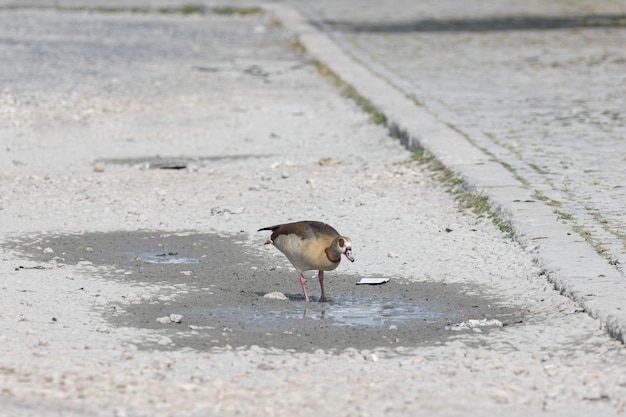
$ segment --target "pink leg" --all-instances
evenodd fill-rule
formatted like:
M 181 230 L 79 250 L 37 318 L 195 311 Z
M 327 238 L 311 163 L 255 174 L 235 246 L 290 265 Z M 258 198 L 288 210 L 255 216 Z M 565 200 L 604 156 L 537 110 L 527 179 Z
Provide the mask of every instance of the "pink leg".
M 320 302 L 325 302 L 326 300 L 324 285 L 324 271 L 319 269 L 318 274 L 321 289 L 321 293 Z
M 300 275 L 300 281 L 303 291 L 306 303 L 309 303 L 309 300 L 306 288 L 306 280 L 302 273 Z

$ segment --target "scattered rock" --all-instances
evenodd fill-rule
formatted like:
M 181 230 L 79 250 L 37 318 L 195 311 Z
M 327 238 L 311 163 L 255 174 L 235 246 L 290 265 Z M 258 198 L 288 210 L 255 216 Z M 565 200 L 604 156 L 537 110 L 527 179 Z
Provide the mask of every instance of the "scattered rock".
M 100 173 L 105 171 L 106 166 L 105 165 L 103 162 L 99 162 L 95 164 L 94 163 L 93 171 L 96 172 Z
M 264 298 L 280 300 L 288 300 L 288 296 L 287 298 L 283 293 L 276 291 L 272 292 L 271 292 L 264 295 Z
M 47 247 L 43 249 L 42 253 L 45 254 L 50 254 L 54 253 L 53 249 L 49 247 Z
M 337 165 L 341 164 L 341 161 L 338 159 L 337 159 L 329 157 L 325 158 L 321 158 L 319 161 L 319 165 L 326 166 L 330 166 Z
M 140 295 L 138 293 L 134 292 L 128 292 L 125 296 L 124 298 L 128 301 L 140 301 L 141 299 Z
M 169 317 L 170 321 L 174 323 L 179 323 L 182 321 L 183 317 L 183 315 L 177 314 L 170 314 Z
M 398 256 L 399 255 L 394 252 L 390 251 L 389 251 L 387 255 L 387 257 L 392 258 L 397 258 Z
M 163 336 L 156 342 L 160 345 L 166 345 L 174 343 L 172 342 L 174 341 L 170 338 L 166 336 Z
M 480 332 L 480 328 L 485 327 L 502 327 L 503 325 L 501 321 L 496 319 L 484 319 L 480 320 L 476 319 L 470 319 L 470 320 L 451 326 L 445 326 L 449 329 L 447 330 L 458 331 L 470 329 Z
M 161 323 L 164 324 L 168 324 L 172 321 L 169 316 L 164 316 L 166 317 L 161 317 L 156 319 L 156 321 Z

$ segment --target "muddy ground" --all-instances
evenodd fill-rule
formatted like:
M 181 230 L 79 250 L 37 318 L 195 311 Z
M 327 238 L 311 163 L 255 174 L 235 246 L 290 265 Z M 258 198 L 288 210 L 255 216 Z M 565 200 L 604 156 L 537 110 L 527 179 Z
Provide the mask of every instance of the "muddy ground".
M 265 257 L 245 245 L 245 236 L 229 237 L 195 232 L 175 233 L 138 231 L 77 234 L 37 238 L 29 237 L 28 242 L 12 242 L 13 247 L 22 251 L 28 259 L 44 264 L 105 266 L 111 273 L 108 278 L 140 285 L 150 284 L 172 289 L 169 294 L 156 297 L 143 297 L 136 293 L 128 294 L 128 304 L 115 303 L 104 316 L 114 325 L 155 330 L 164 337 L 155 342 L 145 342 L 138 344 L 147 349 L 178 349 L 185 347 L 204 351 L 216 347 L 248 347 L 255 345 L 265 348 L 287 349 L 299 352 L 310 352 L 320 349 L 337 353 L 349 348 L 366 349 L 408 347 L 444 342 L 461 331 L 480 332 L 522 322 L 522 311 L 498 306 L 497 300 L 482 296 L 460 284 L 423 281 L 411 282 L 401 277 L 392 277 L 388 283 L 377 285 L 358 285 L 359 275 L 347 275 L 344 269 L 327 274 L 328 302 L 315 302 L 320 288 L 314 273 L 308 283 L 313 303 L 305 303 L 295 271 L 284 262 L 279 266 L 271 257 Z M 469 320 L 494 320 L 495 325 L 472 329 L 457 327 Z M 283 292 L 287 300 L 264 297 L 271 292 Z M 183 316 L 171 321 L 168 317 Z

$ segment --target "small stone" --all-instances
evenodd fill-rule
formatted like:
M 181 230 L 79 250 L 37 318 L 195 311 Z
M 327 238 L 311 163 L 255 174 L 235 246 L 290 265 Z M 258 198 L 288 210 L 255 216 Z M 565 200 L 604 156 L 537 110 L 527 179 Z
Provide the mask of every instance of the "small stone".
M 341 164 L 341 161 L 338 159 L 337 159 L 329 157 L 325 158 L 321 158 L 319 161 L 319 165 L 326 166 L 330 166 L 337 165 Z
M 105 171 L 106 166 L 105 165 L 103 162 L 99 162 L 95 164 L 94 163 L 93 171 L 96 172 L 100 173 Z
M 264 295 L 264 298 L 280 300 L 288 300 L 288 296 L 287 298 L 283 293 L 276 291 L 272 292 L 271 292 Z
M 45 254 L 50 254 L 54 253 L 53 249 L 49 247 L 45 247 L 47 248 L 43 249 L 42 253 Z
M 551 364 L 548 364 L 544 366 L 544 371 L 549 377 L 553 377 L 557 375 L 558 375 L 559 371 L 557 367 L 556 366 Z
M 135 292 L 130 292 L 126 294 L 124 298 L 129 301 L 137 301 L 141 300 L 141 299 L 140 295 Z
M 170 338 L 165 336 L 163 336 L 156 342 L 160 345 L 166 345 L 174 343 L 172 342 L 174 341 Z
M 169 317 L 170 321 L 175 323 L 179 323 L 182 321 L 183 317 L 183 315 L 177 314 L 170 314 Z
M 156 319 L 156 321 L 162 323 L 162 324 L 166 324 L 171 323 L 171 321 L 170 317 L 166 316 L 165 317 L 161 317 Z
M 389 251 L 387 255 L 390 258 L 397 258 L 398 256 L 399 255 L 394 252 L 390 251 Z
M 306 180 L 306 184 L 316 184 L 318 180 L 315 178 L 309 178 Z

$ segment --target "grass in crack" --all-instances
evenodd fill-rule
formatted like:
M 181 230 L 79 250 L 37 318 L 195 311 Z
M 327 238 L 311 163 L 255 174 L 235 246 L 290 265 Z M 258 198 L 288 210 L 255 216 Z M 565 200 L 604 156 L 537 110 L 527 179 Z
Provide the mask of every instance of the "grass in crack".
M 200 5 L 183 5 L 179 7 L 165 7 L 156 9 L 152 9 L 147 7 L 104 7 L 88 7 L 84 6 L 72 7 L 65 7 L 63 6 L 55 7 L 55 10 L 61 12 L 80 12 L 91 13 L 114 14 L 122 13 L 141 14 L 167 14 L 186 15 L 199 14 L 201 15 L 205 13 L 204 7 Z
M 240 7 L 225 6 L 221 7 L 215 7 L 212 9 L 215 14 L 234 16 L 245 16 L 261 14 L 263 13 L 263 9 L 254 6 L 248 7 Z
M 429 170 L 433 172 L 433 177 L 438 181 L 443 184 L 447 192 L 453 195 L 460 209 L 469 211 L 481 218 L 485 217 L 490 219 L 500 231 L 506 234 L 508 238 L 513 238 L 515 234 L 510 223 L 495 211 L 488 197 L 481 192 L 469 189 L 460 176 L 450 170 L 438 160 L 436 159 L 434 155 L 426 150 L 422 149 L 412 154 L 411 161 L 425 165 Z
M 354 87 L 343 80 L 325 64 L 318 60 L 314 60 L 314 64 L 319 73 L 328 80 L 335 86 L 341 90 L 342 95 L 350 99 L 354 102 L 365 112 L 369 115 L 373 123 L 385 126 L 387 125 L 387 118 L 382 111 L 376 107 L 373 103 L 359 93 Z

